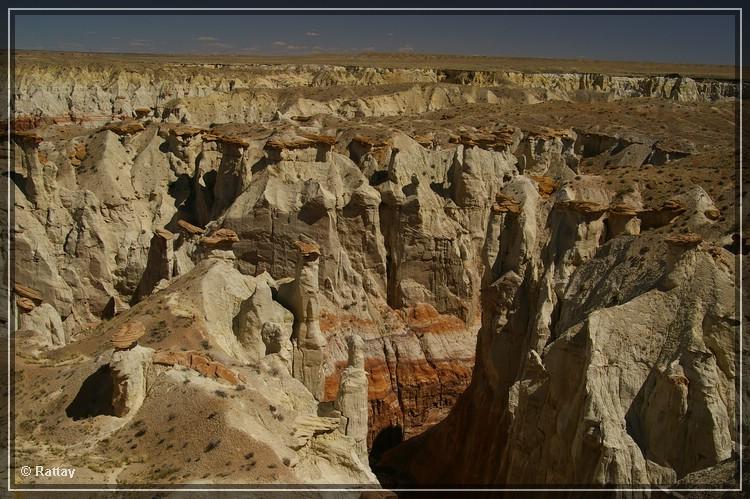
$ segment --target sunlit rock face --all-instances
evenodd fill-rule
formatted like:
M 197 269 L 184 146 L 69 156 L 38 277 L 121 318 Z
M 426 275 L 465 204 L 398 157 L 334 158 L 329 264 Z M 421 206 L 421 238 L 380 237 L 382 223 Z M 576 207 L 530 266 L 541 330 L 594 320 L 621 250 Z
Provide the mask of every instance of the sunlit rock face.
M 734 81 L 674 76 L 452 70 L 440 66 L 406 69 L 373 66 L 172 64 L 168 72 L 156 61 L 49 66 L 26 56 L 19 58 L 10 179 L 14 203 L 12 314 L 16 344 L 20 439 L 38 438 L 44 444 L 20 449 L 41 463 L 52 444 L 85 461 L 85 477 L 109 483 L 281 483 L 434 485 L 443 484 L 673 484 L 705 479 L 728 467 L 740 446 L 736 406 L 738 310 L 735 305 L 736 255 L 747 252 L 734 207 Z M 125 346 L 118 333 L 141 323 L 144 333 Z

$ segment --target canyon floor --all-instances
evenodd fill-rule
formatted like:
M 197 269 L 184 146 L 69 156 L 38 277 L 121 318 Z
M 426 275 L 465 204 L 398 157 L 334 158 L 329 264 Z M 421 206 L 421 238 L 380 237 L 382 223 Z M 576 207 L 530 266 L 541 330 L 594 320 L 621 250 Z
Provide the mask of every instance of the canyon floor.
M 379 488 L 548 486 L 730 488 L 738 485 L 741 436 L 739 377 L 739 255 L 746 255 L 750 244 L 740 233 L 737 124 L 739 87 L 731 67 L 381 54 L 285 58 L 21 52 L 16 54 L 7 179 L 11 192 L 11 303 L 14 484 L 23 485 L 322 485 Z M 23 476 L 22 464 L 77 468 L 75 478 Z

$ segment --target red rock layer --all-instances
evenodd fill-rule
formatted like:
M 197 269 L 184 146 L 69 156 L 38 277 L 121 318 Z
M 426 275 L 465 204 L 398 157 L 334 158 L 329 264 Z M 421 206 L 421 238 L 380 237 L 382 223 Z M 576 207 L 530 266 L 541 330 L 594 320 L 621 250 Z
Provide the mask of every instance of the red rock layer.
M 413 360 L 406 359 L 386 360 L 366 357 L 366 369 L 369 383 L 368 388 L 369 411 L 368 416 L 368 447 L 371 447 L 374 440 L 381 431 L 390 427 L 402 428 L 404 439 L 418 435 L 443 419 L 469 384 L 474 362 L 474 357 L 465 358 L 430 360 L 419 359 Z M 346 362 L 338 362 L 334 373 L 326 378 L 324 400 L 335 400 L 338 390 L 341 373 L 346 366 Z
M 177 365 L 185 366 L 198 372 L 205 376 L 220 379 L 228 382 L 234 385 L 237 385 L 244 381 L 241 375 L 233 371 L 220 363 L 212 361 L 209 357 L 196 352 L 186 352 L 158 351 L 154 354 L 153 361 L 156 364 L 172 366 Z

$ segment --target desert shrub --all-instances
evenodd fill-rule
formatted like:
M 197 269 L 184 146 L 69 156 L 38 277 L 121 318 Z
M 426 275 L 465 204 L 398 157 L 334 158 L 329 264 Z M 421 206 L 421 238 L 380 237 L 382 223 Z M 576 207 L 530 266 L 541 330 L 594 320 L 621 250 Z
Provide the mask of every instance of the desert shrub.
M 218 439 L 213 439 L 209 441 L 204 449 L 204 453 L 210 452 L 211 451 L 215 449 L 219 445 L 221 441 Z

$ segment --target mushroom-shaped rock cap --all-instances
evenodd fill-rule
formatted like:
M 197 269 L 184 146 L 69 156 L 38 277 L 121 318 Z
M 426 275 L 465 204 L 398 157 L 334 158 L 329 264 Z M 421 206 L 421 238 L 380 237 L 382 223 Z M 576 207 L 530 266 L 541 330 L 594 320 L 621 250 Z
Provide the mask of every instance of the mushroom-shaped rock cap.
M 204 142 L 216 142 L 224 145 L 228 145 L 235 146 L 239 148 L 249 148 L 250 142 L 246 140 L 241 137 L 235 135 L 215 134 L 217 133 L 202 132 L 202 138 Z
M 29 130 L 15 130 L 11 132 L 11 137 L 19 141 L 24 142 L 31 143 L 37 145 L 43 142 L 43 138 L 33 131 Z
M 424 147 L 431 147 L 434 143 L 434 135 L 430 133 L 426 134 L 416 135 L 411 138 L 415 141 Z
M 686 208 L 679 202 L 675 200 L 668 200 L 662 204 L 660 210 L 666 210 L 679 212 L 681 213 L 686 211 Z
M 308 242 L 299 240 L 294 242 L 295 246 L 302 256 L 306 258 L 317 258 L 321 253 L 319 245 L 313 242 Z
M 604 213 L 607 209 L 607 207 L 601 204 L 594 202 L 579 200 L 571 200 L 557 203 L 560 208 L 566 209 L 589 215 L 598 215 Z
M 520 213 L 520 203 L 511 197 L 501 193 L 496 194 L 496 203 L 492 207 L 493 211 L 497 213 L 506 213 L 508 212 L 517 214 Z
M 685 234 L 680 234 L 667 237 L 665 240 L 667 243 L 673 246 L 684 247 L 694 247 L 700 244 L 704 240 L 700 235 L 693 233 L 687 233 Z
M 133 110 L 137 118 L 138 117 L 143 117 L 147 115 L 151 112 L 151 108 L 147 107 L 137 107 Z
M 114 347 L 118 349 L 129 349 L 136 345 L 138 339 L 145 334 L 145 326 L 139 321 L 135 321 L 133 322 L 129 322 L 125 324 L 113 334 L 111 341 Z
M 539 138 L 545 140 L 557 138 L 566 139 L 575 139 L 575 132 L 569 129 L 558 129 L 546 127 L 539 127 L 538 129 L 529 131 L 528 136 L 534 138 Z
M 637 208 L 631 205 L 624 203 L 617 203 L 619 204 L 614 204 L 609 207 L 609 212 L 613 215 L 632 216 L 636 216 L 638 212 Z
M 165 240 L 171 240 L 174 238 L 174 234 L 171 232 L 165 229 L 157 228 L 154 233 Z
M 124 122 L 111 123 L 102 127 L 102 130 L 108 130 L 113 132 L 119 135 L 131 135 L 139 132 L 144 130 L 145 128 L 143 124 L 137 121 L 122 121 Z
M 16 301 L 18 308 L 25 312 L 31 312 L 35 307 L 35 303 L 31 299 L 24 297 L 19 297 Z
M 42 297 L 39 292 L 31 288 L 22 285 L 17 283 L 15 283 L 14 287 L 14 291 L 18 296 L 30 299 L 36 301 L 42 301 Z
M 191 137 L 205 132 L 206 130 L 202 128 L 186 125 L 179 125 L 169 130 L 169 134 L 179 137 Z
M 552 178 L 547 176 L 543 176 L 531 175 L 530 178 L 536 182 L 538 191 L 541 197 L 547 199 L 558 187 L 559 183 Z
M 205 229 L 196 226 L 184 220 L 178 220 L 177 224 L 180 228 L 193 235 L 203 234 L 205 233 Z
M 359 134 L 352 137 L 352 141 L 368 147 L 383 147 L 391 145 L 390 140 L 383 138 L 368 136 Z
M 303 132 L 299 134 L 304 138 L 310 141 L 315 145 L 330 146 L 334 146 L 336 142 L 336 138 L 335 136 L 320 134 Z
M 226 244 L 240 241 L 239 238 L 235 231 L 230 229 L 222 228 L 217 230 L 209 236 L 201 238 L 201 243 L 208 246 L 214 246 L 222 244 Z

